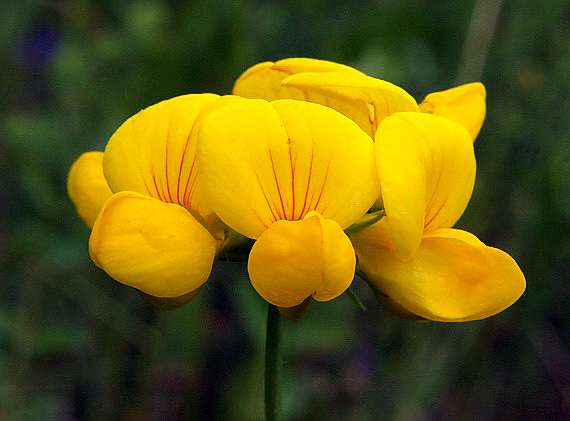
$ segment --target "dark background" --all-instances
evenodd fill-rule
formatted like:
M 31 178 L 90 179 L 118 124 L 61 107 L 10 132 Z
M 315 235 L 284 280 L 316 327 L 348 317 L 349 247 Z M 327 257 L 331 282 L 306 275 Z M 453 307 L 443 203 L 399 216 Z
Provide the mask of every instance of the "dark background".
M 570 4 L 566 1 L 495 0 L 399 1 L 189 1 L 46 1 L 2 0 L 0 10 L 0 419 L 13 420 L 125 419 L 130 420 L 212 419 L 253 420 L 262 418 L 265 304 L 253 291 L 241 266 L 222 262 L 198 297 L 181 309 L 167 313 L 153 309 L 131 289 L 111 280 L 90 262 L 87 251 L 88 231 L 78 218 L 64 190 L 67 172 L 74 159 L 86 150 L 101 150 L 120 123 L 142 108 L 169 97 L 191 92 L 229 93 L 234 80 L 244 69 L 260 61 L 299 56 L 322 58 L 344 63 L 402 86 L 420 101 L 429 92 L 476 80 L 484 82 L 488 91 L 488 115 L 475 146 L 479 170 L 471 204 L 458 225 L 514 256 L 528 279 L 526 293 L 513 307 L 485 321 L 457 324 L 421 323 L 400 320 L 378 306 L 362 284 L 353 286 L 370 309 L 364 314 L 344 295 L 328 303 L 314 303 L 301 323 L 286 323 L 284 413 L 289 420 L 570 419 L 570 307 L 569 303 L 570 205 Z

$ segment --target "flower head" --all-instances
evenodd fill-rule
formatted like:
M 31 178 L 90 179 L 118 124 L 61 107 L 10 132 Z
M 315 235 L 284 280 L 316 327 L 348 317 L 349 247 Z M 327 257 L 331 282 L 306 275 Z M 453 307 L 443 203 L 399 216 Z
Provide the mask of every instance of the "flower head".
M 253 286 L 268 301 L 281 307 L 294 307 L 311 297 L 322 301 L 337 297 L 352 283 L 355 267 L 355 252 L 343 229 L 359 219 L 371 206 L 380 191 L 375 173 L 373 142 L 354 122 L 335 111 L 323 106 L 292 100 L 270 102 L 204 94 L 179 97 L 149 107 L 126 121 L 111 138 L 104 153 L 92 153 L 93 160 L 79 159 L 69 176 L 70 193 L 80 213 L 89 211 L 89 223 L 93 225 L 90 241 L 90 254 L 93 261 L 115 279 L 154 297 L 192 296 L 208 278 L 216 253 L 226 245 L 229 230 L 257 240 L 252 248 L 248 266 Z M 105 188 L 91 190 L 77 175 L 79 167 L 96 175 L 97 185 Z
M 268 101 L 242 99 L 208 114 L 201 127 L 198 145 L 198 163 L 205 192 L 214 212 L 233 230 L 256 240 L 251 251 L 248 267 L 253 287 L 269 302 L 281 307 L 292 307 L 312 296 L 319 301 L 329 300 L 342 293 L 353 280 L 355 260 L 352 245 L 342 230 L 360 218 L 371 206 L 378 194 L 378 182 L 375 172 L 373 141 L 349 119 L 324 106 L 293 100 Z
M 234 245 L 236 238 L 249 241 L 248 271 L 252 285 L 263 298 L 295 318 L 312 298 L 321 301 L 333 299 L 348 289 L 356 270 L 368 282 L 380 302 L 405 317 L 445 321 L 467 321 L 491 316 L 512 304 L 524 291 L 526 279 L 510 255 L 482 243 L 473 234 L 451 228 L 464 211 L 473 191 L 476 165 L 473 144 L 485 116 L 485 88 L 478 82 L 430 94 L 419 104 L 402 88 L 343 65 L 321 60 L 297 58 L 257 64 L 243 73 L 234 85 L 234 96 L 186 95 L 155 104 L 127 120 L 112 136 L 104 152 L 83 154 L 70 169 L 68 191 L 82 219 L 92 228 L 89 247 L 92 260 L 116 280 L 139 289 L 148 300 L 164 307 L 178 306 L 193 297 L 208 278 L 216 255 Z M 373 220 L 367 212 L 381 207 L 382 220 L 367 227 Z
M 171 297 L 190 296 L 208 279 L 215 255 L 225 240 L 224 226 L 213 214 L 201 191 L 196 160 L 196 134 L 202 113 L 231 102 L 231 97 L 222 98 L 212 94 L 179 96 L 149 107 L 127 120 L 111 137 L 104 153 L 94 152 L 82 156 L 75 163 L 68 178 L 68 190 L 80 214 L 92 229 L 89 245 L 90 256 L 95 263 L 115 279 L 154 297 Z
M 471 233 L 451 228 L 463 212 L 470 198 L 475 178 L 475 161 L 471 138 L 466 129 L 451 120 L 427 114 L 415 113 L 398 113 L 383 120 L 376 134 L 376 159 L 386 217 L 379 222 L 351 236 L 358 258 L 358 270 L 371 286 L 380 301 L 399 314 L 439 321 L 465 321 L 485 318 L 502 311 L 518 299 L 525 289 L 525 279 L 516 262 L 507 254 L 497 249 L 486 246 Z
M 471 234 L 451 228 L 463 213 L 472 193 L 475 179 L 475 158 L 472 144 L 479 132 L 484 119 L 486 90 L 481 83 L 472 83 L 430 94 L 419 104 L 404 90 L 388 82 L 370 77 L 356 70 L 313 59 L 287 59 L 274 63 L 263 63 L 248 70 L 235 82 L 234 93 L 253 98 L 296 98 L 329 106 L 355 121 L 375 142 L 375 158 L 381 190 L 376 206 L 383 208 L 386 216 L 379 222 L 351 236 L 358 258 L 358 271 L 369 282 L 380 301 L 396 312 L 410 317 L 450 321 L 461 321 L 487 317 L 509 306 L 521 295 L 525 287 L 524 276 L 512 258 L 502 251 L 486 246 Z

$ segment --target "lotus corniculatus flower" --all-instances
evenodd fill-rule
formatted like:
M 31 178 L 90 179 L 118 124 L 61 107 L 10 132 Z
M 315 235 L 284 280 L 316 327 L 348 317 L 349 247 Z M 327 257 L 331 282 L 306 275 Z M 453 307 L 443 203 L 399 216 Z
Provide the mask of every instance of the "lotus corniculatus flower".
M 437 321 L 465 321 L 485 318 L 505 309 L 518 299 L 525 289 L 525 279 L 515 261 L 505 252 L 485 245 L 473 235 L 464 231 L 451 228 L 463 213 L 472 193 L 475 176 L 475 160 L 471 136 L 465 128 L 446 118 L 420 113 L 397 113 L 383 120 L 375 136 L 376 162 L 382 190 L 382 199 L 386 216 L 379 222 L 351 236 L 358 256 L 359 271 L 370 284 L 379 300 L 393 309 L 397 308 L 412 316 Z
M 357 271 L 371 286 L 377 298 L 391 310 L 404 317 L 444 321 L 466 321 L 484 318 L 500 312 L 518 299 L 525 289 L 525 279 L 516 262 L 506 253 L 485 245 L 472 234 L 451 228 L 462 214 L 472 194 L 475 177 L 475 160 L 473 143 L 479 132 L 485 116 L 485 87 L 479 82 L 429 94 L 420 105 L 404 90 L 388 82 L 370 77 L 349 67 L 315 59 L 285 59 L 275 63 L 269 62 L 261 63 L 244 72 L 234 85 L 234 94 L 255 98 L 296 98 L 329 106 L 355 121 L 375 142 L 375 159 L 382 192 L 374 206 L 384 208 L 386 217 L 369 227 L 350 235 L 358 257 Z
M 213 94 L 185 95 L 153 105 L 127 120 L 110 139 L 104 153 L 92 151 L 79 157 L 69 173 L 68 191 L 81 217 L 92 230 L 88 248 L 93 261 L 113 278 L 142 291 L 150 302 L 167 307 L 180 305 L 193 297 L 208 278 L 217 256 L 246 243 L 249 277 L 254 288 L 266 301 L 280 308 L 285 317 L 295 317 L 309 300 L 328 301 L 345 292 L 357 271 L 372 289 L 379 301 L 403 317 L 442 321 L 465 321 L 486 318 L 510 306 L 525 291 L 525 278 L 514 260 L 504 252 L 485 245 L 472 234 L 452 228 L 464 211 L 471 196 L 475 179 L 474 143 L 485 117 L 485 87 L 477 82 L 430 94 L 419 104 L 404 89 L 344 65 L 321 60 L 297 58 L 257 64 L 243 73 L 234 85 L 233 96 L 221 97 Z
M 68 189 L 80 215 L 92 230 L 89 249 L 92 260 L 112 277 L 153 297 L 190 299 L 208 278 L 216 255 L 232 246 L 235 238 L 257 239 L 251 250 L 248 266 L 252 285 L 269 302 L 283 308 L 295 307 L 311 298 L 322 301 L 330 300 L 346 290 L 354 278 L 356 260 L 353 246 L 343 230 L 363 216 L 380 193 L 375 169 L 373 141 L 350 119 L 324 106 L 298 101 L 285 100 L 272 102 L 206 94 L 178 97 L 147 108 L 125 122 L 110 139 L 104 153 L 90 152 L 80 157 L 69 172 Z
M 232 101 L 234 97 L 221 97 L 211 94 L 180 96 L 148 107 L 126 121 L 111 137 L 104 152 L 89 152 L 81 156 L 72 166 L 68 179 L 68 191 L 81 217 L 92 230 L 89 242 L 89 252 L 94 263 L 118 281 L 135 288 L 150 296 L 169 299 L 176 305 L 194 296 L 209 276 L 215 256 L 231 239 L 230 231 L 212 212 L 200 187 L 198 166 L 196 160 L 197 130 L 202 114 Z
M 374 160 L 374 145 L 371 139 L 352 121 L 332 109 L 316 104 L 292 100 L 267 101 L 243 99 L 218 109 L 204 118 L 199 135 L 198 160 L 204 191 L 213 210 L 226 224 L 239 233 L 256 240 L 249 257 L 248 268 L 252 285 L 265 300 L 279 307 L 295 307 L 310 297 L 320 301 L 330 300 L 345 291 L 353 280 L 355 265 L 354 249 L 343 230 L 361 218 L 372 205 L 379 193 Z

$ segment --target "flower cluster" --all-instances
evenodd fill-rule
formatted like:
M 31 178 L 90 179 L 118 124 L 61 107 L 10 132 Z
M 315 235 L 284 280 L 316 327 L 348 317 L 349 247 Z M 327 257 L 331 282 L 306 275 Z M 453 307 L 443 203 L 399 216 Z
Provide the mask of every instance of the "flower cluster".
M 352 282 L 356 271 L 369 285 L 380 302 L 404 317 L 444 321 L 476 320 L 496 314 L 515 302 L 525 289 L 525 278 L 512 257 L 499 250 L 485 245 L 471 233 L 451 228 L 463 213 L 472 193 L 475 177 L 474 142 L 485 117 L 485 88 L 477 82 L 428 95 L 420 104 L 401 87 L 370 77 L 350 67 L 322 60 L 295 58 L 257 64 L 238 77 L 231 96 L 201 94 L 180 96 L 146 108 L 123 123 L 109 141 L 104 152 L 87 152 L 74 163 L 68 176 L 68 191 L 82 219 L 92 230 L 88 247 L 93 262 L 113 278 L 142 292 L 152 301 L 166 305 L 179 305 L 194 297 L 208 278 L 216 258 L 236 249 L 248 251 L 248 271 L 253 288 L 268 302 L 283 309 L 284 315 L 313 299 L 326 302 L 342 294 Z

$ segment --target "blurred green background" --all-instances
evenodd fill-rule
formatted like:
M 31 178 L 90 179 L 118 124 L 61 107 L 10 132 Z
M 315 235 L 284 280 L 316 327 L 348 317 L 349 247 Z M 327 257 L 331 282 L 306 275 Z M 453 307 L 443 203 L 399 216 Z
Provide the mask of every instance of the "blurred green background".
M 372 295 L 359 283 L 354 287 L 370 309 L 364 314 L 344 295 L 328 303 L 313 303 L 302 322 L 286 324 L 284 411 L 287 420 L 570 419 L 570 166 L 570 4 L 566 1 L 497 0 L 387 1 L 234 1 L 216 0 L 58 1 L 2 0 L 0 10 L 0 420 L 176 420 L 256 420 L 262 418 L 263 357 L 266 304 L 253 292 L 242 265 L 221 262 L 199 296 L 182 309 L 163 313 L 146 304 L 135 291 L 108 278 L 90 262 L 87 251 L 88 231 L 77 217 L 65 190 L 66 174 L 74 159 L 86 150 L 101 150 L 120 123 L 142 108 L 169 97 L 191 92 L 229 93 L 236 76 L 256 62 L 298 56 L 322 58 L 344 63 L 402 86 L 420 101 L 428 93 L 478 79 L 488 88 L 488 116 L 475 146 L 478 163 L 476 187 L 469 208 L 458 225 L 514 256 L 527 276 L 527 292 L 513 307 L 485 321 L 460 324 L 419 323 L 400 320 L 375 304 Z

